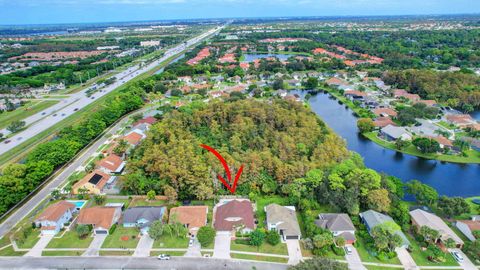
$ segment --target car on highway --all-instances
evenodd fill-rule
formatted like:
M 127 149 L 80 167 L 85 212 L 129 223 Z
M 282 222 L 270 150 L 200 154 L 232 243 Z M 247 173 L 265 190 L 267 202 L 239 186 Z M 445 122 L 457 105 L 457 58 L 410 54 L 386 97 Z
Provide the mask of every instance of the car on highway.
M 65 116 L 67 114 L 63 113 L 62 112 L 61 116 Z
M 94 95 L 93 97 L 92 95 L 91 99 L 95 99 Z
M 23 138 L 24 137 L 21 137 L 17 138 L 17 140 L 22 140 Z
M 42 112 L 41 115 L 45 115 L 46 113 L 47 112 Z
M 463 262 L 464 260 L 463 256 L 457 251 L 452 251 L 451 253 L 453 257 L 454 257 L 457 262 Z
M 57 115 L 58 114 L 53 114 L 53 117 L 56 117 Z
M 4 143 L 7 144 L 11 142 L 11 140 L 5 140 Z
M 79 109 L 80 108 L 75 108 L 74 111 L 78 111 Z
M 170 255 L 165 254 L 161 254 L 157 256 L 158 260 L 170 260 Z

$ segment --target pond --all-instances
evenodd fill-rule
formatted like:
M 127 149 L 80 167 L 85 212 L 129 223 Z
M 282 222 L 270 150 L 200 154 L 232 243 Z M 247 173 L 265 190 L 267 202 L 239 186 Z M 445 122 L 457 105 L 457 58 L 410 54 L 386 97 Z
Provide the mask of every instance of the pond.
M 245 60 L 242 62 L 251 62 L 258 59 L 266 58 L 271 57 L 275 57 L 279 59 L 280 60 L 286 60 L 290 57 L 296 55 L 286 54 L 245 54 Z
M 474 164 L 470 165 L 462 164 L 447 163 L 434 160 L 428 160 L 396 152 L 392 150 L 386 149 L 365 138 L 358 134 L 356 123 L 357 119 L 350 110 L 326 93 L 320 93 L 313 96 L 309 101 L 312 110 L 322 119 L 326 122 L 329 127 L 346 140 L 349 149 L 358 153 L 363 157 L 366 165 L 371 168 L 400 178 L 404 181 L 415 179 L 419 180 L 433 187 L 442 195 L 467 197 L 480 195 L 480 165 Z

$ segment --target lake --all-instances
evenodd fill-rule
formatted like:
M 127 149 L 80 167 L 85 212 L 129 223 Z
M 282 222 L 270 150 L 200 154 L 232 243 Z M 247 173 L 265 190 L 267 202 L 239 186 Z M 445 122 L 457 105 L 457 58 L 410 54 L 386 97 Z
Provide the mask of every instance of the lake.
M 366 166 L 381 172 L 398 177 L 405 181 L 416 179 L 433 187 L 442 195 L 467 197 L 480 195 L 480 165 L 474 164 L 470 165 L 462 164 L 445 163 L 434 160 L 428 160 L 396 152 L 392 150 L 386 149 L 365 138 L 358 134 L 356 124 L 357 118 L 353 115 L 351 110 L 340 104 L 327 93 L 320 93 L 311 97 L 309 101 L 312 110 L 332 128 L 333 130 L 347 141 L 348 149 L 359 153 L 364 159 Z M 480 113 L 479 113 L 474 117 L 478 117 Z
M 258 59 L 266 58 L 271 57 L 275 57 L 279 59 L 280 60 L 286 60 L 290 57 L 295 55 L 287 54 L 245 54 L 245 60 L 242 62 L 251 62 Z

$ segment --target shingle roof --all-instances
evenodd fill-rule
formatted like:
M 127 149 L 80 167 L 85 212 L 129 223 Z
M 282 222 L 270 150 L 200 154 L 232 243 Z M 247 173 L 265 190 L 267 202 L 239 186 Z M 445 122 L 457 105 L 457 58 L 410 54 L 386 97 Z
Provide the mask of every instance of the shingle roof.
M 424 211 L 420 209 L 415 209 L 417 210 L 410 211 L 410 215 L 415 222 L 419 227 L 426 226 L 432 229 L 437 230 L 440 234 L 442 241 L 446 241 L 448 238 L 452 238 L 457 244 L 464 244 L 463 240 L 455 234 L 453 230 L 439 217 L 431 213 Z
M 267 223 L 275 224 L 278 231 L 282 230 L 284 235 L 301 235 L 301 233 L 296 214 L 295 210 L 276 204 L 270 204 L 265 207 Z
M 391 222 L 395 223 L 393 219 L 389 216 L 378 212 L 373 210 L 370 210 L 360 213 L 360 215 L 364 221 L 368 226 L 372 230 L 375 226 L 380 225 L 386 222 Z M 403 239 L 403 243 L 407 245 L 411 245 L 409 241 L 401 230 L 396 231 L 397 236 L 398 235 Z
M 122 158 L 114 154 L 112 154 L 107 157 L 101 160 L 98 164 L 98 166 L 99 166 L 114 172 L 120 170 L 118 169 L 122 167 L 123 162 Z
M 80 209 L 80 213 L 77 219 L 77 223 L 80 224 L 92 225 L 96 228 L 102 228 L 109 229 L 113 225 L 116 211 L 117 211 L 117 208 L 105 207 L 93 207 L 89 208 Z
M 188 226 L 190 228 L 200 227 L 206 225 L 207 218 L 208 206 L 181 206 L 170 209 L 170 215 L 169 222 L 172 222 L 174 216 L 177 221 Z
M 216 230 L 223 231 L 230 231 L 234 229 L 234 227 L 243 225 L 247 228 L 254 229 L 254 221 L 252 203 L 248 200 L 233 200 L 217 207 L 215 215 L 215 219 L 214 226 Z
M 355 231 L 355 228 L 350 218 L 347 214 L 341 213 L 321 213 L 315 223 L 320 227 L 332 231 Z
M 53 204 L 47 207 L 43 212 L 36 220 L 39 221 L 57 221 L 60 217 L 64 215 L 67 210 L 73 210 L 75 209 L 75 205 L 69 202 L 65 201 L 60 201 L 58 202 Z
M 123 224 L 128 223 L 136 223 L 139 219 L 144 219 L 148 221 L 147 223 L 143 224 L 143 228 L 148 226 L 154 221 L 158 220 L 162 220 L 162 218 L 166 210 L 166 207 L 162 206 L 163 207 L 149 206 L 142 206 L 140 207 L 136 207 L 128 208 L 124 213 L 123 220 Z
M 404 128 L 391 125 L 387 125 L 387 126 L 381 129 L 382 132 L 392 137 L 393 138 L 401 138 L 402 136 L 402 135 L 406 134 L 410 135 L 408 131 Z

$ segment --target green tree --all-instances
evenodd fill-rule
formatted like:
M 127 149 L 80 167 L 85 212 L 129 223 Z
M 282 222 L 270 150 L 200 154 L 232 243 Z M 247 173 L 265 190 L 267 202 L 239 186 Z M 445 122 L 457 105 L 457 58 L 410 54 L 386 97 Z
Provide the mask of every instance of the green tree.
M 327 231 L 323 232 L 323 233 L 315 235 L 312 240 L 315 247 L 316 248 L 321 249 L 328 246 L 332 245 L 334 242 L 333 235 L 329 232 Z
M 155 240 L 157 240 L 161 238 L 165 232 L 165 224 L 161 223 L 163 222 L 158 220 L 153 222 L 150 224 L 148 233 L 151 238 Z
M 156 194 L 157 193 L 153 190 L 151 190 L 147 192 L 147 200 L 155 200 Z
M 76 226 L 75 230 L 79 238 L 85 238 L 90 232 L 90 227 L 87 225 L 80 224 Z
M 280 234 L 275 230 L 269 230 L 271 231 L 267 231 L 265 241 L 266 239 L 266 242 L 273 246 L 274 246 L 280 243 Z
M 322 257 L 314 257 L 312 259 L 306 260 L 305 260 L 294 266 L 291 266 L 287 269 L 292 270 L 347 270 L 348 268 L 347 264 L 341 263 L 334 260 Z
M 361 133 L 365 133 L 373 131 L 375 128 L 374 122 L 369 118 L 361 118 L 357 120 L 357 126 L 360 132 Z
M 425 184 L 424 184 L 417 180 L 412 180 L 408 182 L 405 184 L 407 192 L 408 193 L 414 196 L 417 202 L 421 204 L 432 205 L 438 200 L 438 195 L 437 191 L 433 188 Z
M 303 83 L 303 87 L 304 85 L 305 89 L 312 90 L 317 88 L 319 83 L 317 78 L 315 77 L 310 77 L 304 82 Z
M 407 147 L 412 143 L 408 140 L 403 140 L 402 138 L 398 138 L 395 142 L 395 148 L 399 150 L 405 149 Z
M 250 245 L 258 247 L 262 245 L 264 241 L 266 236 L 263 230 L 259 229 L 255 229 L 250 235 L 249 245 L 250 243 Z
M 468 204 L 464 198 L 458 197 L 453 197 L 441 196 L 438 201 L 437 203 L 437 207 L 443 212 L 445 216 L 450 217 L 448 218 L 460 215 L 464 213 L 469 213 L 471 209 L 470 210 L 470 205 Z
M 97 205 L 99 205 L 103 204 L 106 200 L 106 196 L 102 195 L 94 195 L 94 200 Z
M 367 205 L 369 209 L 372 209 L 376 211 L 383 212 L 388 212 L 390 208 L 390 206 L 391 200 L 390 200 L 388 191 L 385 189 L 377 189 L 369 192 L 367 196 Z
M 25 121 L 14 120 L 16 121 L 12 121 L 7 127 L 7 130 L 11 132 L 11 133 L 15 133 L 25 127 L 26 124 Z
M 202 247 L 206 247 L 213 243 L 216 233 L 216 231 L 212 228 L 207 226 L 203 226 L 202 228 L 201 226 L 197 233 L 197 238 L 200 243 Z
M 440 151 L 440 146 L 438 142 L 433 139 L 421 137 L 422 138 L 415 138 L 412 142 L 412 143 L 420 152 L 425 153 L 435 153 L 439 151 Z
M 371 229 L 370 233 L 374 241 L 376 247 L 380 250 L 385 250 L 392 251 L 396 248 L 402 245 L 403 239 L 395 232 L 400 231 L 400 227 L 396 223 L 392 222 L 385 222 Z
M 335 239 L 335 244 L 339 247 L 341 247 L 345 246 L 346 242 L 345 238 L 341 236 L 340 236 L 336 238 Z

